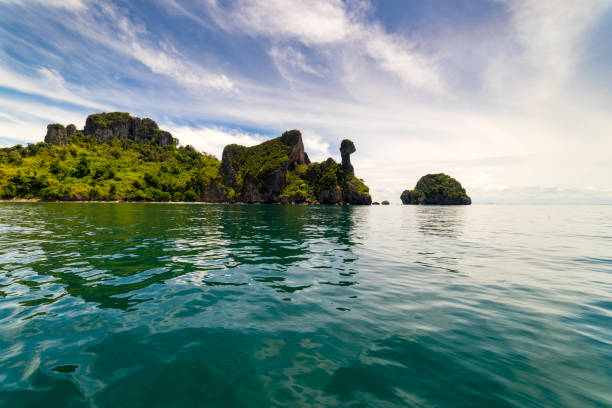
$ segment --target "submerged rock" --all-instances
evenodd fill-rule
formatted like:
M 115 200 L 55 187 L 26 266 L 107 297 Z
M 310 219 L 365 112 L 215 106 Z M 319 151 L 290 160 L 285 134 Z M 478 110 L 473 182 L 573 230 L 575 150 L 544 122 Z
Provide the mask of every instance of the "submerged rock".
M 401 194 L 400 198 L 403 204 L 447 205 L 467 205 L 471 204 L 471 199 L 467 194 L 465 190 L 457 180 L 443 173 L 429 174 L 420 179 L 413 190 L 406 190 Z

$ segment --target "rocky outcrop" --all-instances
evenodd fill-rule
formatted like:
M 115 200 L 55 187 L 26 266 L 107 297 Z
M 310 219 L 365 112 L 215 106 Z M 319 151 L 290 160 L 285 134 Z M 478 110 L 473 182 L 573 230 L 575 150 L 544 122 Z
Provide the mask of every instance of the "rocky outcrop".
M 369 190 L 362 181 L 356 178 L 348 157 L 355 149 L 353 143 L 347 140 L 343 142 L 345 156 L 348 167 L 341 166 L 331 158 L 321 163 L 311 163 L 304 149 L 301 133 L 295 129 L 284 133 L 281 137 L 250 147 L 235 145 L 227 145 L 223 152 L 219 175 L 224 186 L 228 189 L 227 198 L 232 201 L 239 201 L 253 203 L 284 203 L 317 202 L 323 204 L 358 204 L 367 205 L 371 204 Z
M 53 124 L 48 126 L 47 135 L 44 142 L 60 145 L 64 145 L 69 141 L 71 137 L 80 133 L 102 141 L 106 141 L 114 139 L 128 139 L 143 143 L 149 143 L 164 146 L 173 146 L 177 144 L 177 139 L 176 141 L 168 131 L 160 130 L 156 122 L 151 119 L 134 117 L 124 112 L 112 112 L 92 114 L 87 117 L 84 129 L 80 132 L 77 130 L 75 125 L 71 124 L 65 128 L 59 124 Z
M 169 132 L 160 130 L 156 122 L 148 118 L 133 117 L 127 113 L 123 112 L 112 112 L 93 114 L 88 116 L 83 132 L 86 135 L 90 135 L 101 140 L 107 140 L 115 138 L 120 139 L 130 139 L 134 141 L 161 145 L 163 146 L 176 145 L 177 141 L 172 136 Z
M 70 139 L 75 134 L 77 130 L 75 125 L 73 124 L 68 124 L 70 125 L 66 126 L 66 134 L 68 139 Z
M 344 139 L 341 143 L 340 150 L 341 154 L 342 166 L 348 174 L 354 174 L 354 169 L 350 161 L 350 155 L 356 151 L 356 149 L 352 141 L 348 140 L 349 139 Z
M 204 202 L 225 202 L 226 200 L 225 190 L 223 186 L 219 183 L 213 180 L 202 189 L 200 200 Z
M 287 185 L 287 172 L 294 169 L 300 165 L 307 165 L 310 161 L 305 153 L 301 134 L 298 130 L 286 131 L 282 136 L 265 142 L 259 145 L 248 147 L 233 144 L 225 147 L 222 156 L 222 162 L 219 170 L 219 174 L 224 185 L 230 189 L 229 196 L 231 200 L 253 203 L 265 203 L 280 202 L 283 193 Z
M 47 132 L 44 141 L 48 143 L 61 146 L 66 145 L 68 141 L 67 130 L 63 125 L 59 124 L 49 124 L 47 127 Z
M 471 204 L 471 199 L 467 194 L 465 190 L 457 180 L 443 173 L 431 174 L 421 177 L 413 190 L 406 190 L 401 194 L 400 198 L 403 204 L 444 205 L 467 205 Z

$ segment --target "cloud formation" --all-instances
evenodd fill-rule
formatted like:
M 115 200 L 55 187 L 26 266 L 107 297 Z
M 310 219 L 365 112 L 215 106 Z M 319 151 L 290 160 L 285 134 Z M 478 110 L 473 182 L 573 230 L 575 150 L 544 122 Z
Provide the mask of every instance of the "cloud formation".
M 291 128 L 301 128 L 309 155 L 318 160 L 331 156 L 337 158 L 340 140 L 353 138 L 358 149 L 353 158 L 359 174 L 372 188 L 374 199 L 398 201 L 399 194 L 428 172 L 448 172 L 463 183 L 475 202 L 525 200 L 542 201 L 610 202 L 609 192 L 612 187 L 612 138 L 612 107 L 610 69 L 611 41 L 603 41 L 612 17 L 612 0 L 542 2 L 535 0 L 498 0 L 490 2 L 443 2 L 411 9 L 363 0 L 303 0 L 158 1 L 146 9 L 134 10 L 129 3 L 88 1 L 52 2 L 0 0 L 0 142 L 42 140 L 45 121 L 75 122 L 80 127 L 91 110 L 121 110 L 152 117 L 172 131 L 184 143 L 218 155 L 226 143 L 253 144 Z

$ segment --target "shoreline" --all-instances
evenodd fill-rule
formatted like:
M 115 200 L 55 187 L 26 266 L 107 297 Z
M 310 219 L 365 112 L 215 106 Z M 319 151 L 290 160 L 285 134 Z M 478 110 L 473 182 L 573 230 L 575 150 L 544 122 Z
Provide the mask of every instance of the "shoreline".
M 213 204 L 236 205 L 251 205 L 255 204 L 264 205 L 291 205 L 314 206 L 349 206 L 353 205 L 360 206 L 369 206 L 367 205 L 359 205 L 347 203 L 327 204 L 304 202 L 297 203 L 293 202 L 258 203 L 256 202 L 251 203 L 247 202 L 223 202 L 201 201 L 141 201 L 119 200 L 48 200 L 33 198 L 31 199 L 20 198 L 16 199 L 0 199 L 0 203 L 115 203 L 113 204 L 122 203 L 158 204 Z

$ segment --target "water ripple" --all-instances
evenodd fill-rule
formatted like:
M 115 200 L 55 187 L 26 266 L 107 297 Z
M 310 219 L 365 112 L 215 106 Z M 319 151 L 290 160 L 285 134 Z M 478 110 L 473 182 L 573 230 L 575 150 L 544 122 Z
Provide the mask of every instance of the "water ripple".
M 345 207 L 39 203 L 0 203 L 0 406 L 165 406 L 170 405 L 271 406 L 612 406 L 612 303 L 610 299 L 612 263 L 609 252 L 610 207 L 477 206 L 467 207 Z

